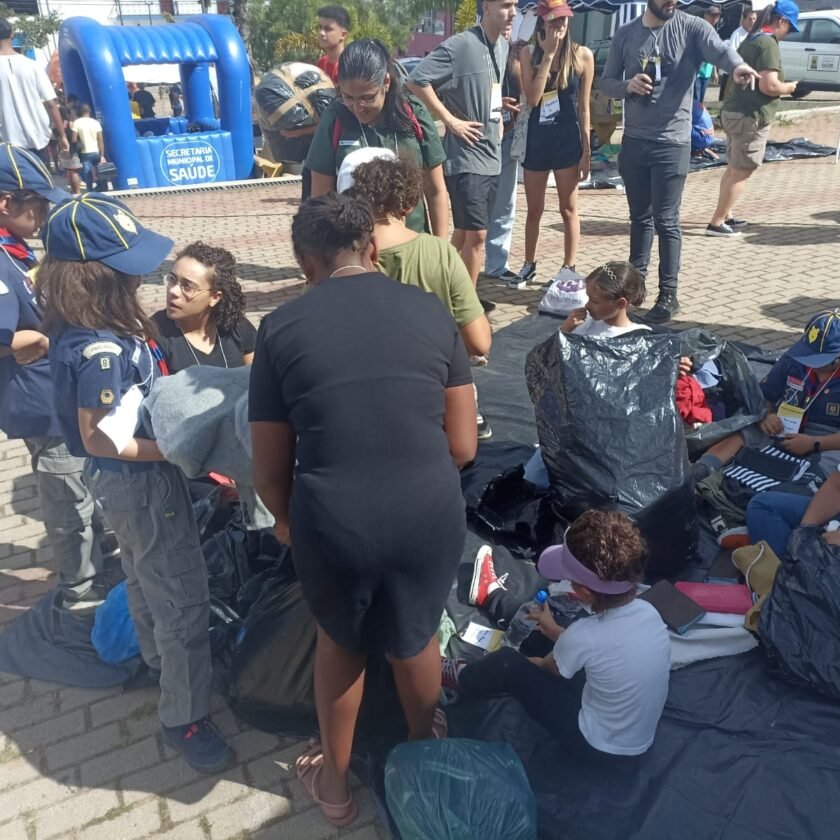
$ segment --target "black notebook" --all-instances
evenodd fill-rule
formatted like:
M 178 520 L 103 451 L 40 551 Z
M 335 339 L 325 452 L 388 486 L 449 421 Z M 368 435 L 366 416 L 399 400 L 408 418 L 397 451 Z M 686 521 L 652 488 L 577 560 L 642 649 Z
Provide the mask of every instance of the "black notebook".
M 640 599 L 647 601 L 655 607 L 669 629 L 681 636 L 704 616 L 706 612 L 699 604 L 675 588 L 670 582 L 663 580 L 658 582 L 648 590 L 639 596 Z

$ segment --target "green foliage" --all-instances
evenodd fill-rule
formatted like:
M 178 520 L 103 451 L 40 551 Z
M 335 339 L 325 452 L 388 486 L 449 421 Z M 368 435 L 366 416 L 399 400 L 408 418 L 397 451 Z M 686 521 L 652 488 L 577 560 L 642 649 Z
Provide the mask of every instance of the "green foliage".
M 50 36 L 58 33 L 62 22 L 61 17 L 54 11 L 45 16 L 27 16 L 19 15 L 0 2 L 0 17 L 15 18 L 13 25 L 15 34 L 20 37 L 26 48 L 39 48 L 46 47 L 49 43 Z
M 249 16 L 250 44 L 255 64 L 262 72 L 282 61 L 295 60 L 315 60 L 319 54 L 315 33 L 317 22 L 317 9 L 327 4 L 327 0 L 251 0 Z M 393 51 L 406 47 L 412 30 L 426 9 L 446 6 L 447 0 L 437 3 L 432 0 L 346 0 L 342 4 L 349 10 L 353 24 L 351 38 L 379 38 Z
M 462 32 L 474 26 L 477 18 L 477 0 L 461 0 L 456 10 L 453 28 L 455 32 Z

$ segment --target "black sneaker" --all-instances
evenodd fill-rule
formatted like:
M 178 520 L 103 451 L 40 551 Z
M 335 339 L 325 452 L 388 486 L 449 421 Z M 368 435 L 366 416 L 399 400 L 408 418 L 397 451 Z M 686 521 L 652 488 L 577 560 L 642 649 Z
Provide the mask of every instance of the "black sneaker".
M 736 230 L 727 223 L 725 221 L 722 225 L 716 226 L 711 224 L 707 225 L 705 232 L 705 236 L 710 236 L 728 238 L 733 238 L 741 235 L 740 231 Z
M 485 313 L 490 313 L 496 309 L 496 304 L 493 302 L 480 298 L 479 297 L 479 301 L 483 308 Z
M 128 693 L 134 691 L 160 687 L 161 671 L 158 669 L 150 667 L 143 661 L 137 671 L 130 677 L 121 684 L 121 693 Z
M 166 744 L 179 752 L 193 769 L 204 774 L 215 774 L 234 764 L 234 753 L 210 719 L 206 717 L 186 726 L 163 727 L 163 736 Z
M 527 284 L 533 282 L 536 276 L 536 263 L 526 262 L 517 274 L 507 282 L 508 288 L 517 289 L 525 288 Z
M 492 429 L 487 421 L 480 412 L 477 412 L 476 418 L 477 426 L 477 436 L 479 441 L 489 440 L 492 436 Z
M 748 226 L 748 222 L 744 220 L 740 220 L 732 217 L 725 220 L 725 224 L 732 228 L 733 230 L 737 231 L 742 229 Z
M 675 291 L 660 291 L 655 304 L 641 319 L 646 323 L 651 324 L 664 324 L 671 320 L 673 316 L 680 312 L 680 308 Z

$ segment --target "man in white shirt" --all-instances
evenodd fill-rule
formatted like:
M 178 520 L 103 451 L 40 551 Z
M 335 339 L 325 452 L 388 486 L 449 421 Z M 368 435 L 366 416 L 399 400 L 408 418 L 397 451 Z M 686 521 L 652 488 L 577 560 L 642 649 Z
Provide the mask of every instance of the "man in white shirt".
M 58 135 L 61 152 L 69 152 L 69 145 L 66 137 L 55 91 L 45 71 L 33 61 L 16 52 L 12 45 L 13 29 L 8 19 L 0 17 L 0 141 L 26 148 L 35 153 L 48 165 L 47 148 L 51 140 L 53 127 Z
M 749 34 L 757 19 L 757 14 L 749 3 L 745 3 L 742 7 L 740 25 L 730 36 L 725 42 L 736 51 Z M 719 100 L 723 101 L 725 98 L 728 79 L 728 75 L 721 73 L 720 78 Z
M 101 123 L 91 116 L 91 109 L 89 105 L 84 104 L 79 107 L 79 116 L 71 125 L 73 141 L 78 144 L 79 155 L 82 165 L 82 178 L 85 182 L 88 190 L 93 190 L 94 169 L 97 165 L 106 162 L 102 129 Z

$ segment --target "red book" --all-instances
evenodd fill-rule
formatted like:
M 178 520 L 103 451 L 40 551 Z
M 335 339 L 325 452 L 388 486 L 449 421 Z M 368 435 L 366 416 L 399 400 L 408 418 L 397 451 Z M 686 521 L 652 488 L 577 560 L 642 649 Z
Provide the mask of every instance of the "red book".
M 753 607 L 753 600 L 748 586 L 741 584 L 722 584 L 691 582 L 680 581 L 675 584 L 676 588 L 696 602 L 708 612 L 715 612 L 740 615 L 746 614 Z

